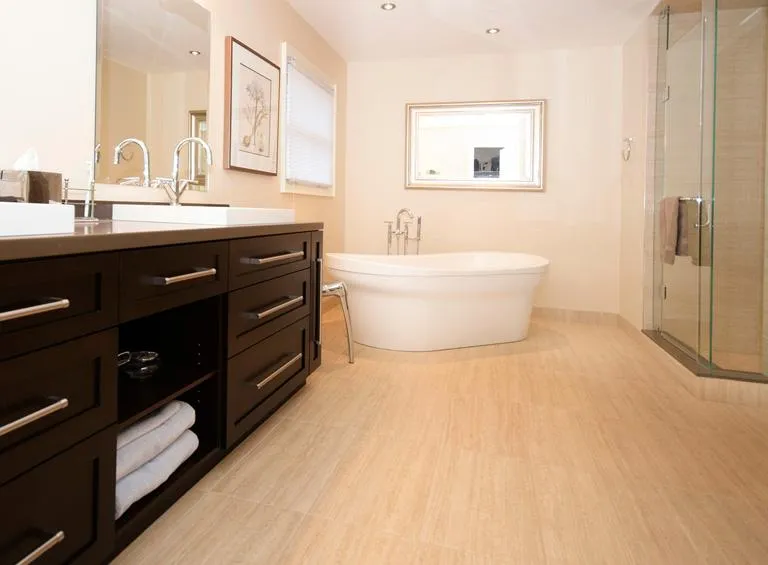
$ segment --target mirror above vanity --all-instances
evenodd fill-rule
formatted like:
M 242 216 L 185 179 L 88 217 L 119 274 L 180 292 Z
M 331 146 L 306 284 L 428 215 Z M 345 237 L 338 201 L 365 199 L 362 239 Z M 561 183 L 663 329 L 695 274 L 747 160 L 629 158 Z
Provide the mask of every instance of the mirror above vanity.
M 209 72 L 211 47 L 209 11 L 193 0 L 92 0 L 74 3 L 57 0 L 29 0 L 0 3 L 0 18 L 5 26 L 0 38 L 0 73 L 6 86 L 0 116 L 0 182 L 15 180 L 1 171 L 39 171 L 58 174 L 70 200 L 88 200 L 94 187 L 97 201 L 145 201 L 166 202 L 173 199 L 173 187 L 206 190 L 210 183 L 208 150 L 201 143 L 186 143 L 179 148 L 177 182 L 170 182 L 174 175 L 174 150 L 182 139 L 193 137 L 208 141 Z M 15 187 L 5 186 L 5 194 Z M 116 157 L 115 147 L 122 146 Z
M 543 190 L 544 144 L 544 101 L 538 101 L 420 104 L 407 104 L 407 168 L 406 188 L 434 189 Z
M 191 137 L 207 140 L 207 123 L 210 55 L 210 13 L 193 0 L 100 0 L 99 56 L 97 79 L 96 140 L 95 148 L 96 168 L 95 179 L 97 183 L 137 186 L 157 185 L 173 176 L 175 148 L 181 140 Z M 191 143 L 179 148 L 178 165 L 178 179 L 191 179 L 189 189 L 206 190 L 208 176 L 207 156 L 203 145 Z

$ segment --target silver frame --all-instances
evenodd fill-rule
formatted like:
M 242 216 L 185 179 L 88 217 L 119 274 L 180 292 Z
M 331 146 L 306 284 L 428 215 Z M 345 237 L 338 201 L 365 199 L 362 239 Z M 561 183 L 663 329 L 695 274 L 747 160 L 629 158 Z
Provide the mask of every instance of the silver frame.
M 544 142 L 545 128 L 546 101 L 542 99 L 520 100 L 477 102 L 411 103 L 406 104 L 406 158 L 405 189 L 452 190 L 468 190 L 543 191 L 545 175 L 545 146 Z M 423 110 L 432 111 L 453 108 L 457 111 L 469 111 L 488 107 L 500 108 L 511 107 L 530 107 L 534 113 L 534 119 L 532 135 L 534 139 L 533 152 L 534 178 L 532 182 L 513 182 L 484 178 L 473 180 L 452 180 L 437 179 L 433 181 L 418 178 L 416 173 L 417 163 L 416 148 L 418 116 Z

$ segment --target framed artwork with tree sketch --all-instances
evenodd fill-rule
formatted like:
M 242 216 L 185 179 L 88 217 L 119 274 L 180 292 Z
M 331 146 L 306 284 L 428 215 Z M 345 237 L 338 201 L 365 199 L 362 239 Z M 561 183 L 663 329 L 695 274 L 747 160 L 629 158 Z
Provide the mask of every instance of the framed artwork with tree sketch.
M 225 168 L 276 176 L 278 168 L 278 132 L 280 89 L 280 68 L 233 37 L 226 37 L 225 141 Z

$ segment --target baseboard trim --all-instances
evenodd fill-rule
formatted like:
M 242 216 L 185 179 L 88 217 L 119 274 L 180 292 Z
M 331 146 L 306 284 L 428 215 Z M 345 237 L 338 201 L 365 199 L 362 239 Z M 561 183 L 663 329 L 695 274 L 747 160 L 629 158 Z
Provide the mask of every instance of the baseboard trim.
M 585 311 L 543 307 L 534 307 L 532 315 L 534 319 L 550 320 L 555 321 L 571 323 L 579 323 L 596 325 L 615 326 L 619 325 L 620 315 L 613 313 L 608 313 L 592 311 Z

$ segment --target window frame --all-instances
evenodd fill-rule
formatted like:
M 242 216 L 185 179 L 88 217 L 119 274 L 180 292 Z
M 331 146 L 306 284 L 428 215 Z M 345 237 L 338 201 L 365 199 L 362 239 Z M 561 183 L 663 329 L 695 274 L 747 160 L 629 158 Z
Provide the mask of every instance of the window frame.
M 338 85 L 300 53 L 286 42 L 282 42 L 281 49 L 281 82 L 282 86 L 280 109 L 280 133 L 279 137 L 280 159 L 280 189 L 281 193 L 297 194 L 332 198 L 336 196 L 337 170 L 338 122 Z M 333 121 L 332 144 L 332 178 L 330 187 L 316 185 L 306 182 L 290 182 L 287 177 L 288 164 L 287 155 L 287 145 L 289 132 L 288 121 L 288 90 L 289 86 L 288 77 L 289 57 L 295 58 L 302 72 L 312 79 L 329 87 L 333 93 Z

